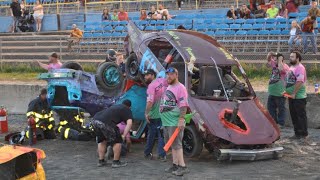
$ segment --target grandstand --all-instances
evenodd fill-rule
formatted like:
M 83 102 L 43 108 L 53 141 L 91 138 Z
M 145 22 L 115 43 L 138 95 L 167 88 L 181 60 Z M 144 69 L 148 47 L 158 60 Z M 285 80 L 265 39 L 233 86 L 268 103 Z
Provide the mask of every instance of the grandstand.
M 288 19 L 240 19 L 232 20 L 225 17 L 228 8 L 192 10 L 181 10 L 183 11 L 170 10 L 170 14 L 175 15 L 175 18 L 167 21 L 161 20 L 139 20 L 139 12 L 129 12 L 129 17 L 142 31 L 153 31 L 172 30 L 181 25 L 188 29 L 204 33 L 215 38 L 241 60 L 260 60 L 264 59 L 267 52 L 272 51 L 276 51 L 285 53 L 289 52 L 287 42 L 289 38 L 290 25 L 293 20 L 301 21 L 305 17 L 310 6 L 299 6 L 299 13 L 290 13 Z M 67 59 L 78 58 L 87 59 L 96 59 L 102 57 L 107 49 L 112 48 L 123 52 L 123 39 L 127 34 L 126 21 L 113 21 L 101 22 L 101 12 L 78 12 L 57 14 L 46 14 L 44 20 L 44 26 L 43 31 L 50 31 L 53 35 L 52 31 L 60 31 L 64 35 L 55 36 L 56 39 L 50 39 L 51 36 L 31 36 L 25 46 L 23 41 L 12 38 L 0 38 L 0 42 L 9 45 L 8 41 L 17 41 L 20 43 L 11 43 L 15 45 L 21 45 L 20 50 L 27 46 L 41 43 L 47 48 L 42 48 L 43 54 L 52 50 L 57 50 Z M 65 45 L 68 33 L 63 30 L 69 30 L 72 24 L 77 24 L 80 29 L 84 30 L 84 36 L 82 41 L 73 48 L 76 55 L 68 55 Z M 13 47 L 9 47 L 0 49 L 3 55 L 1 57 L 6 60 L 11 59 L 16 61 L 16 57 L 28 59 L 36 59 L 31 56 L 26 58 L 18 56 L 8 57 L 15 53 Z M 318 59 L 318 55 L 307 55 L 309 60 Z M 5 21 L 5 17 L 0 17 L 0 22 Z M 151 5 L 157 2 L 148 2 L 148 6 Z M 98 3 L 89 1 L 90 5 Z M 164 4 L 167 1 L 159 1 Z M 205 4 L 212 1 L 204 1 Z M 320 24 L 320 18 L 316 19 Z M 6 53 L 10 48 L 10 54 Z M 43 58 L 40 55 L 34 57 Z M 5 29 L 0 26 L 0 30 Z M 33 49 L 29 48 L 32 53 Z M 35 41 L 35 43 L 30 42 Z

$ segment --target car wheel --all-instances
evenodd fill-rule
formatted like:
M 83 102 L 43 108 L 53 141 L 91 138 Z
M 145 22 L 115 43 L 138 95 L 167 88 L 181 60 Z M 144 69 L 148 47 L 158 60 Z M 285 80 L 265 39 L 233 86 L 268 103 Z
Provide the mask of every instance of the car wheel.
M 182 141 L 183 147 L 183 151 L 185 156 L 188 157 L 194 157 L 199 156 L 202 151 L 203 147 L 203 141 L 200 135 L 197 131 L 195 126 L 193 125 L 188 125 L 190 126 L 186 126 L 184 130 L 183 143 Z
M 130 54 L 126 60 L 125 68 L 127 77 L 130 79 L 135 80 L 135 81 L 140 80 L 141 75 L 139 71 L 139 64 L 136 56 L 133 52 L 132 54 Z
M 71 69 L 75 70 L 79 70 L 83 71 L 83 70 L 82 66 L 78 63 L 74 61 L 68 61 L 64 63 L 63 64 L 61 67 L 62 68 Z
M 104 62 L 98 67 L 97 72 L 97 81 L 100 86 L 104 91 L 107 94 L 105 95 L 113 96 L 121 93 L 124 82 L 123 76 L 121 71 L 118 65 L 112 62 Z

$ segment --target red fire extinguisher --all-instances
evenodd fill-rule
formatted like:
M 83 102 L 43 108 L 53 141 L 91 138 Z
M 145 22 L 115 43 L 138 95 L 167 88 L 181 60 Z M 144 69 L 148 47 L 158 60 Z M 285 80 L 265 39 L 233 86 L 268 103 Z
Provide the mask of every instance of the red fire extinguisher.
M 0 112 L 0 131 L 1 133 L 5 133 L 8 132 L 8 125 L 7 114 L 6 109 L 2 106 L 1 105 Z
M 28 120 L 28 125 L 29 145 L 37 144 L 36 143 L 37 139 L 36 132 L 36 124 L 35 120 L 33 116 L 30 116 Z

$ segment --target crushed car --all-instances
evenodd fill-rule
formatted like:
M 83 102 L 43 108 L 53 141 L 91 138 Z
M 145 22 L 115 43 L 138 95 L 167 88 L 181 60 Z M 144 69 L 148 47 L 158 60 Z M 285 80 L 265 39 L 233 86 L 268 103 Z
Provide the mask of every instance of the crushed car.
M 123 99 L 130 99 L 133 103 L 134 120 L 138 128 L 134 138 L 139 138 L 142 134 L 146 125 L 144 114 L 146 95 L 146 89 L 143 76 L 145 71 L 151 68 L 156 71 L 158 77 L 165 77 L 165 72 L 168 67 L 175 67 L 179 72 L 179 81 L 185 85 L 188 90 L 190 109 L 194 114 L 191 121 L 187 125 L 184 132 L 183 145 L 184 154 L 188 157 L 194 157 L 199 155 L 204 147 L 215 155 L 218 160 L 255 160 L 282 157 L 283 147 L 273 147 L 273 143 L 280 138 L 280 130 L 270 115 L 263 106 L 257 97 L 244 70 L 238 60 L 234 57 L 212 37 L 196 32 L 182 29 L 169 31 L 151 32 L 143 32 L 139 30 L 134 22 L 130 21 L 128 25 L 128 35 L 124 41 L 124 47 L 127 58 L 125 66 L 126 78 L 124 78 L 119 67 L 115 63 L 107 62 L 100 64 L 96 74 L 91 74 L 75 68 L 55 70 L 41 75 L 40 78 L 48 81 L 48 98 L 51 105 L 55 110 L 81 108 L 93 115 L 99 110 L 119 102 Z

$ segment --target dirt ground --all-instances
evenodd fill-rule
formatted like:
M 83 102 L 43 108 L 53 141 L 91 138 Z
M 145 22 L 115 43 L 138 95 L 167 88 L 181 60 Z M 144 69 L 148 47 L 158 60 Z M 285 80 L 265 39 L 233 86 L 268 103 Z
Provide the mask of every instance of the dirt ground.
M 320 173 L 319 169 L 320 161 L 320 129 L 310 129 L 310 139 L 318 144 L 315 146 L 304 145 L 296 141 L 289 141 L 287 138 L 293 134 L 292 128 L 285 128 L 281 130 L 282 132 L 282 138 L 274 146 L 282 146 L 285 148 L 284 155 L 280 160 L 272 160 L 249 162 L 250 161 L 232 162 L 219 162 L 214 159 L 212 154 L 210 154 L 204 149 L 199 158 L 186 159 L 187 164 L 192 171 L 182 177 L 178 177 L 165 173 L 164 169 L 170 165 L 170 154 L 167 162 L 163 162 L 156 160 L 145 160 L 143 154 L 144 143 L 137 143 L 133 144 L 132 151 L 123 160 L 128 162 L 128 166 L 123 168 L 113 169 L 110 164 L 105 167 L 96 167 L 97 161 L 96 145 L 94 141 L 84 142 L 68 141 L 57 139 L 39 141 L 34 147 L 40 148 L 44 150 L 47 156 L 43 163 L 46 173 L 48 179 L 95 179 L 99 180 L 108 179 L 164 179 L 272 179 L 320 179 Z M 26 126 L 26 122 L 23 115 L 9 116 L 9 129 L 11 132 L 23 130 Z M 3 133 L 0 137 L 0 141 L 3 142 Z

